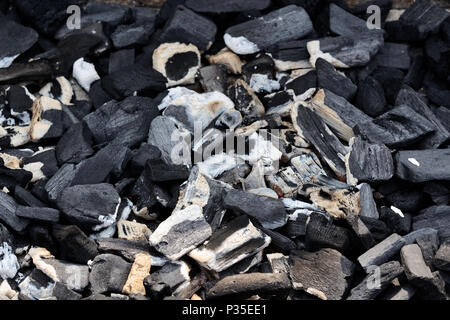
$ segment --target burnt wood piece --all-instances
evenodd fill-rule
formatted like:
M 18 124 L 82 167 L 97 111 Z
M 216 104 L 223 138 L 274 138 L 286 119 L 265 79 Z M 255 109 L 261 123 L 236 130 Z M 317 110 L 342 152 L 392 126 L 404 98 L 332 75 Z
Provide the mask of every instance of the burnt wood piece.
M 361 33 L 369 30 L 366 21 L 348 12 L 342 8 L 333 3 L 329 4 L 329 26 L 331 31 L 335 34 L 342 36 L 346 36 L 350 37 L 359 35 Z
M 211 287 L 206 293 L 207 298 L 233 297 L 236 298 L 239 296 L 250 296 L 254 294 L 280 294 L 288 292 L 292 285 L 287 273 L 248 273 L 246 274 L 240 274 L 228 276 L 220 280 Z
M 236 190 L 229 190 L 224 199 L 224 207 L 233 211 L 246 214 L 253 217 L 261 223 L 264 228 L 271 229 L 276 229 L 285 225 L 287 221 L 287 214 L 283 204 L 280 200 L 254 194 L 247 192 Z
M 396 212 L 390 208 L 386 207 L 381 207 L 380 212 L 380 219 L 384 221 L 388 227 L 393 231 L 391 232 L 401 235 L 406 235 L 411 229 L 412 218 L 410 214 L 405 212 Z
M 448 184 L 437 182 L 431 181 L 433 182 L 429 182 L 424 185 L 423 192 L 429 195 L 434 203 L 434 204 L 439 205 L 446 205 L 450 203 L 450 187 Z
M 338 136 L 348 142 L 354 135 L 353 128 L 356 125 L 371 121 L 372 118 L 368 116 L 363 112 L 354 106 L 342 97 L 337 95 L 326 89 L 320 89 L 312 99 L 309 106 L 336 134 Z
M 16 63 L 12 65 L 8 68 L 0 68 L 0 84 L 8 84 L 19 83 L 25 81 L 30 81 L 46 79 L 50 79 L 54 76 L 54 71 L 52 67 L 48 61 L 43 61 L 39 60 L 28 63 Z
M 29 136 L 31 141 L 36 142 L 40 141 L 42 139 L 47 139 L 58 138 L 62 136 L 64 132 L 63 121 L 63 115 L 62 106 L 60 102 L 56 100 L 43 96 L 34 101 L 32 110 L 33 115 L 31 120 Z
M 374 59 L 378 66 L 384 67 L 395 68 L 404 70 L 408 70 L 410 66 L 411 62 L 409 51 L 409 46 L 405 44 L 401 44 L 390 42 L 385 42 L 384 45 Z
M 370 300 L 374 299 L 381 293 L 387 289 L 393 280 L 403 273 L 404 270 L 400 263 L 396 261 L 391 261 L 380 265 L 380 268 L 375 268 L 371 270 L 363 281 L 351 290 L 350 294 L 346 300 Z M 374 279 L 377 279 L 377 285 L 373 285 Z
M 94 184 L 92 185 L 81 185 L 65 188 L 57 200 L 57 204 L 67 220 L 83 229 L 87 231 L 99 231 L 115 223 L 118 207 L 121 200 L 119 195 L 111 184 Z
M 218 2 L 212 2 L 208 0 L 188 0 L 185 2 L 185 6 L 199 13 L 217 14 L 234 12 L 238 12 L 254 10 L 263 10 L 271 5 L 271 0 L 250 0 L 246 1 L 234 0 L 226 0 Z
M 320 88 L 326 89 L 344 98 L 349 101 L 353 98 L 358 88 L 350 79 L 338 72 L 336 70 L 332 64 L 325 60 L 320 57 L 316 62 L 316 68 L 318 80 L 318 84 Z
M 265 75 L 270 79 L 272 79 L 274 74 L 274 70 L 275 64 L 273 60 L 269 55 L 265 54 L 260 54 L 257 58 L 250 61 L 243 65 L 242 72 L 247 83 L 250 83 L 251 78 L 254 74 Z
M 239 79 L 233 85 L 228 88 L 227 92 L 227 96 L 234 102 L 236 110 L 240 111 L 243 118 L 244 124 L 248 124 L 252 123 L 257 119 L 263 116 L 265 111 L 263 105 L 258 97 L 255 93 L 243 80 Z
M 8 157 L 8 154 L 2 153 L 0 159 L 0 186 L 12 189 L 17 185 L 21 186 L 25 186 L 32 180 L 33 176 L 32 172 L 30 172 L 21 168 L 10 167 L 3 157 Z
M 313 213 L 309 218 L 306 225 L 305 244 L 307 250 L 313 252 L 323 248 L 330 248 L 335 249 L 345 255 L 351 254 L 353 247 L 352 242 L 353 238 L 351 233 L 348 229 L 334 225 L 332 221 L 330 221 L 321 214 Z
M 384 144 L 390 148 L 403 148 L 416 143 L 435 130 L 434 125 L 423 116 L 415 111 L 410 107 L 405 105 L 401 105 L 368 122 L 359 124 L 354 127 L 355 134 L 359 135 L 373 143 Z
M 311 57 L 310 62 L 314 67 L 318 58 L 323 58 L 338 68 L 348 68 L 360 66 L 363 66 L 369 63 L 371 59 L 380 49 L 383 45 L 384 41 L 382 32 L 379 30 L 371 30 L 352 37 L 352 38 L 343 36 L 323 38 L 317 40 L 313 40 L 307 43 L 307 48 Z
M 227 46 L 235 53 L 244 55 L 248 54 L 252 54 L 269 47 L 279 42 L 298 39 L 305 36 L 313 31 L 313 25 L 306 11 L 301 7 L 293 5 L 289 5 L 280 9 L 275 10 L 264 16 L 239 24 L 232 26 L 225 31 L 224 40 Z M 283 24 L 278 22 L 283 20 Z
M 161 33 L 157 37 L 157 43 L 179 42 L 187 44 L 191 43 L 195 45 L 199 50 L 203 52 L 209 49 L 214 42 L 217 30 L 217 27 L 213 21 L 205 17 L 198 14 L 182 5 L 179 5 L 168 20 L 165 25 Z
M 437 31 L 439 27 L 450 14 L 443 8 L 438 7 L 438 6 L 430 1 L 424 0 L 417 0 L 402 14 L 399 20 L 402 25 L 408 27 L 412 27 L 415 32 L 415 37 L 420 40 L 425 38 L 429 33 Z
M 190 170 L 186 165 L 182 165 L 168 164 L 164 161 L 159 158 L 157 159 L 150 159 L 147 163 L 148 173 L 151 181 L 156 182 L 162 182 L 182 180 L 186 180 L 189 176 Z
M 132 153 L 131 158 L 129 164 L 129 168 L 131 172 L 134 176 L 139 176 L 140 174 L 145 168 L 147 161 L 152 160 L 156 160 L 161 158 L 161 153 L 157 147 L 150 145 L 146 143 L 142 143 L 139 148 L 135 149 L 131 151 Z
M 119 141 L 124 145 L 129 147 L 133 147 L 145 141 L 147 138 L 150 125 L 154 118 L 159 114 L 158 109 L 155 103 L 152 99 L 144 97 L 129 97 L 120 102 L 112 101 L 105 104 L 95 111 L 87 115 L 83 121 L 87 126 L 97 144 L 107 143 L 114 140 Z
M 16 215 L 20 217 L 32 220 L 43 222 L 50 222 L 54 223 L 59 221 L 60 217 L 60 213 L 58 210 L 51 208 L 28 207 L 19 205 L 16 210 Z
M 348 182 L 355 185 L 361 182 L 376 183 L 383 181 L 386 181 L 392 178 L 394 174 L 394 164 L 391 152 L 384 144 L 372 144 L 364 140 L 359 137 L 355 137 L 350 143 L 350 151 L 346 157 L 347 177 Z
M 425 59 L 422 54 L 417 54 L 412 58 L 412 62 L 409 69 L 407 74 L 404 79 L 404 83 L 409 86 L 416 90 L 418 90 L 421 88 L 424 77 L 426 72 Z
M 110 74 L 128 66 L 132 66 L 134 64 L 135 60 L 135 50 L 136 49 L 133 48 L 129 49 L 124 49 L 111 53 L 109 58 L 108 73 Z M 92 90 L 92 85 L 91 88 Z
M 276 71 L 286 71 L 295 69 L 299 69 L 310 68 L 312 67 L 309 61 L 310 56 L 306 47 L 307 40 L 293 40 L 291 41 L 285 41 L 277 43 L 277 44 L 266 49 L 271 55 L 275 63 Z
M 101 84 L 106 93 L 115 99 L 120 100 L 132 95 L 136 92 L 139 94 L 149 94 L 162 91 L 166 88 L 166 81 L 165 77 L 155 70 L 151 68 L 136 64 L 135 65 L 120 69 L 120 70 L 106 76 L 101 79 Z
M 35 182 L 39 180 L 51 178 L 59 169 L 54 148 L 50 148 L 45 150 L 35 152 L 34 154 L 29 157 L 24 158 L 22 163 L 25 170 L 30 171 L 33 175 L 31 182 Z
M 422 182 L 436 180 L 450 180 L 450 149 L 441 149 L 433 150 L 429 149 L 430 150 L 400 151 L 395 155 L 396 167 L 396 175 L 401 178 L 408 181 L 417 183 Z
M 405 270 L 405 273 L 407 277 L 409 282 L 414 285 L 420 287 L 425 286 L 432 281 L 433 275 L 430 268 L 426 264 L 423 257 L 420 247 L 416 244 L 405 245 L 401 250 L 400 253 L 401 260 Z
M 354 214 L 350 214 L 346 216 L 346 221 L 351 228 L 351 229 L 356 236 L 359 240 L 361 247 L 361 248 L 365 248 L 367 250 L 374 246 L 375 244 L 375 239 L 366 225 L 358 215 Z
M 43 202 L 37 198 L 30 192 L 18 185 L 16 185 L 14 191 L 14 196 L 15 198 L 20 204 L 32 207 L 46 207 L 47 205 Z
M 106 93 L 106 92 L 102 87 L 102 85 L 101 80 L 98 80 L 93 83 L 92 84 L 89 93 L 89 97 L 95 110 L 99 108 L 105 103 L 113 99 L 110 95 Z
M 413 217 L 413 221 L 412 228 L 415 231 L 424 228 L 432 228 L 438 230 L 438 234 L 441 242 L 443 242 L 450 238 L 450 233 L 449 229 L 450 221 L 450 216 L 449 214 L 450 210 L 450 206 L 433 206 L 420 211 L 420 214 Z
M 389 104 L 394 105 L 396 97 L 400 89 L 402 88 L 405 75 L 401 70 L 395 68 L 377 67 L 371 76 L 374 78 L 382 85 L 386 99 Z
M 16 215 L 16 210 L 18 205 L 14 199 L 3 191 L 0 191 L 0 220 L 12 229 L 17 232 L 21 232 L 25 230 L 29 223 L 29 220 L 20 217 Z
M 208 242 L 193 250 L 188 255 L 200 264 L 204 268 L 218 272 L 225 270 L 237 263 L 259 252 L 265 248 L 270 244 L 271 238 L 260 230 L 255 227 L 246 216 L 243 215 L 229 222 L 222 228 L 213 233 Z
M 118 49 L 128 47 L 143 45 L 148 42 L 150 37 L 154 31 L 154 23 L 149 22 L 141 23 L 137 22 L 132 24 L 126 25 L 119 25 L 111 35 L 111 39 L 114 47 Z
M 120 257 L 110 254 L 102 254 L 95 257 L 96 258 L 92 261 L 91 270 L 89 276 L 89 281 L 91 289 L 93 293 L 114 292 L 121 292 L 127 280 L 132 264 L 127 262 Z
M 301 100 L 306 100 L 312 96 L 316 90 L 317 86 L 318 86 L 317 81 L 317 73 L 314 69 L 304 74 L 289 80 L 285 84 L 285 90 L 292 90 L 297 98 Z
M 356 95 L 355 101 L 355 105 L 369 116 L 376 117 L 384 113 L 386 106 L 386 100 L 383 87 L 381 85 L 375 78 L 368 76 L 361 82 L 359 84 Z
M 436 115 L 443 125 L 446 127 L 447 131 L 449 131 L 450 133 L 450 109 L 443 106 L 436 108 L 433 110 Z
M 323 300 L 339 300 L 344 298 L 350 286 L 355 267 L 353 263 L 339 252 L 333 249 L 327 248 L 312 253 L 307 251 L 295 251 L 289 256 L 290 274 L 294 289 L 298 290 L 302 290 Z
M 61 138 L 58 142 L 56 149 L 56 156 L 59 164 L 61 165 L 65 163 L 72 163 L 76 164 L 94 154 L 94 150 L 92 149 L 93 141 L 91 133 L 84 123 L 80 122 L 73 125 Z
M 434 255 L 433 265 L 437 268 L 443 271 L 450 271 L 450 241 L 445 241 L 447 242 L 442 243 L 437 251 L 435 257 Z
M 400 90 L 397 96 L 396 101 L 396 105 L 407 105 L 413 109 L 418 113 L 423 116 L 433 124 L 435 129 L 435 132 L 421 141 L 418 148 L 429 149 L 435 149 L 442 145 L 450 139 L 450 133 L 440 120 L 427 105 L 422 97 L 415 91 L 409 87 L 405 86 L 404 88 Z
M 360 216 L 361 219 L 368 228 L 371 233 L 373 236 L 376 242 L 380 242 L 387 238 L 391 233 L 390 229 L 387 226 L 384 222 L 378 219 L 368 217 Z
M 210 92 L 217 91 L 222 93 L 226 92 L 227 83 L 228 79 L 227 76 L 226 67 L 222 65 L 218 65 L 214 64 L 214 65 L 207 66 L 200 68 L 199 72 L 200 76 L 200 82 L 205 92 Z
M 365 271 L 369 273 L 373 267 L 382 265 L 384 263 L 390 260 L 397 255 L 405 243 L 405 239 L 397 234 L 393 233 L 393 234 L 367 251 L 365 253 L 358 257 L 358 261 Z
M 377 219 L 379 218 L 379 214 L 373 195 L 372 189 L 369 184 L 365 183 L 362 183 L 360 189 L 360 198 L 361 210 L 360 215 L 361 217 L 365 217 L 373 219 Z
M 319 152 L 324 160 L 339 177 L 345 177 L 345 167 L 344 158 L 348 151 L 347 149 L 332 132 L 318 115 L 309 109 L 300 105 L 296 107 L 294 106 L 292 110 L 292 121 L 298 126 L 300 131 L 299 134 L 305 137 L 308 141 L 312 143 Z
M 55 201 L 63 190 L 70 185 L 74 177 L 76 172 L 76 168 L 74 164 L 67 163 L 62 166 L 53 176 L 52 178 L 47 181 L 44 188 L 48 198 L 51 201 Z

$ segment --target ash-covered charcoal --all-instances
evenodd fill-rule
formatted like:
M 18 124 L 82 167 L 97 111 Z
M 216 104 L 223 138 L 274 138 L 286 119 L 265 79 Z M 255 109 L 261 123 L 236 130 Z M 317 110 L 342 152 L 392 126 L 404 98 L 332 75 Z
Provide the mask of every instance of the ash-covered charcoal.
M 0 215 L 0 300 L 203 300 L 216 299 L 287 300 L 445 300 L 450 294 L 450 166 L 449 62 L 450 16 L 445 1 L 419 0 L 414 1 L 194 0 L 61 0 L 0 0 Z
M 227 46 L 235 53 L 243 55 L 252 54 L 283 41 L 295 40 L 307 35 L 313 31 L 313 26 L 309 16 L 302 7 L 291 5 L 279 9 L 259 18 L 252 20 L 230 27 L 225 31 L 224 40 Z M 284 21 L 280 24 L 278 21 Z

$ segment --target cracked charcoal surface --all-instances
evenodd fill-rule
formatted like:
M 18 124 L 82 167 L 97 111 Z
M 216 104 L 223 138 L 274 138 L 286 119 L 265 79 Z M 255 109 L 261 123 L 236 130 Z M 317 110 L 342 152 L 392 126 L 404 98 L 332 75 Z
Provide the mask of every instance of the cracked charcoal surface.
M 432 1 L 418 0 L 402 11 L 391 11 L 396 1 L 355 1 L 219 0 L 165 0 L 161 8 L 135 6 L 147 1 L 29 0 L 0 1 L 0 300 L 209 300 L 232 299 L 273 300 L 449 300 L 450 244 L 450 12 Z M 71 3 L 81 6 L 81 28 L 73 31 L 67 27 L 67 8 Z M 368 29 L 366 8 L 371 4 L 381 5 L 381 29 Z

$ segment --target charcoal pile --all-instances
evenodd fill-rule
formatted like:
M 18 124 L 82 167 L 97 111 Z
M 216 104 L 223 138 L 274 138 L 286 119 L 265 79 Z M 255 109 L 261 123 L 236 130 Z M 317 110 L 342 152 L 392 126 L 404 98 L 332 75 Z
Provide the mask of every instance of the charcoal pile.
M 258 300 L 447 300 L 450 292 L 450 12 L 427 0 L 417 0 L 405 11 L 392 10 L 391 0 L 361 1 L 361 5 L 349 6 L 346 1 L 262 0 L 167 0 L 160 9 L 91 1 L 0 0 L 0 299 L 18 300 L 204 300 L 236 298 Z M 380 9 L 380 25 L 372 24 L 367 9 L 371 4 Z M 66 10 L 73 4 L 80 9 L 78 20 Z

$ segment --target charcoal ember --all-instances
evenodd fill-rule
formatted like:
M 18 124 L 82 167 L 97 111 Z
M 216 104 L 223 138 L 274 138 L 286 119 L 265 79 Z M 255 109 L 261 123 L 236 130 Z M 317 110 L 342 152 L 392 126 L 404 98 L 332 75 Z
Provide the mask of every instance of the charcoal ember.
M 62 300 L 66 301 L 71 300 L 80 300 L 82 297 L 82 295 L 70 289 L 65 285 L 60 282 L 55 282 L 55 285 L 52 293 L 56 300 Z
M 213 21 L 205 17 L 198 14 L 182 5 L 176 6 L 176 8 L 166 23 L 161 33 L 157 37 L 157 41 L 160 43 L 179 42 L 188 44 L 191 43 L 196 46 L 199 50 L 203 52 L 209 49 L 214 42 L 217 30 L 217 27 Z
M 58 210 L 51 208 L 28 207 L 19 205 L 16 210 L 15 214 L 19 217 L 43 222 L 58 222 L 60 218 L 60 213 Z
M 113 44 L 115 48 L 123 48 L 131 46 L 142 45 L 146 44 L 154 31 L 154 27 L 153 23 L 141 23 L 137 22 L 132 24 L 126 25 L 119 25 L 111 35 L 111 39 Z
M 94 154 L 94 150 L 92 149 L 93 141 L 92 134 L 84 123 L 80 122 L 75 124 L 65 132 L 61 138 L 56 146 L 56 155 L 59 164 L 70 163 L 76 164 L 89 157 Z
M 335 225 L 321 214 L 312 213 L 307 221 L 306 227 L 305 240 L 306 250 L 313 252 L 323 248 L 331 248 L 337 250 L 343 254 L 347 255 L 350 254 L 353 248 L 352 240 L 353 240 L 351 232 L 348 229 Z
M 450 104 L 448 103 L 450 95 L 450 90 L 441 90 L 430 86 L 426 88 L 427 97 L 434 103 L 445 107 L 448 109 L 450 108 Z
M 358 257 L 358 261 L 363 268 L 368 274 L 374 266 L 380 266 L 384 263 L 390 260 L 397 255 L 405 243 L 405 239 L 395 233 L 394 233 Z
M 448 230 L 449 219 L 447 214 L 450 208 L 449 206 L 433 206 L 420 211 L 419 215 L 414 216 L 413 219 L 412 230 L 416 231 L 425 228 L 432 228 L 438 230 L 440 241 L 443 242 L 450 237 Z
M 395 261 L 390 261 L 372 269 L 363 281 L 351 290 L 349 296 L 346 298 L 349 300 L 369 300 L 374 299 L 381 293 L 387 289 L 391 282 L 393 280 L 397 277 L 402 274 L 404 270 L 402 266 L 399 262 Z M 377 285 L 373 285 L 374 281 L 377 281 Z
M 87 231 L 99 231 L 112 225 L 115 221 L 121 200 L 117 192 L 111 185 L 103 183 L 104 184 L 80 185 L 69 187 L 63 190 L 57 200 L 58 207 L 60 208 L 66 218 L 74 224 Z
M 203 215 L 201 207 L 196 205 L 192 205 L 184 209 L 174 212 L 171 216 L 159 224 L 158 228 L 154 231 L 150 237 L 150 244 L 157 250 L 172 260 L 176 260 L 192 250 L 209 238 L 212 233 L 211 227 L 207 222 Z
M 346 159 L 347 177 L 348 182 L 355 185 L 361 182 L 378 183 L 376 182 L 386 181 L 392 178 L 394 174 L 394 162 L 390 151 L 384 144 L 372 144 L 358 137 L 350 139 L 350 151 L 347 155 Z
M 385 111 L 386 105 L 386 101 L 383 88 L 378 81 L 374 78 L 369 76 L 363 82 L 359 84 L 355 100 L 355 105 L 363 111 L 368 115 L 374 117 L 381 115 Z
M 264 116 L 265 110 L 263 104 L 253 90 L 243 80 L 239 79 L 233 85 L 228 88 L 227 92 L 227 96 L 234 102 L 236 110 L 237 110 L 241 113 L 243 117 L 244 123 L 250 123 L 257 118 Z
M 232 297 L 245 296 L 250 296 L 253 294 L 271 294 L 278 293 L 278 294 L 287 292 L 292 286 L 291 282 L 287 274 L 283 273 L 248 273 L 246 274 L 231 275 L 220 280 L 216 283 L 207 291 L 206 296 L 209 298 Z
M 307 35 L 313 31 L 313 25 L 306 11 L 301 7 L 290 5 L 274 11 L 262 17 L 232 26 L 225 31 L 224 40 L 227 46 L 235 53 L 244 55 L 248 54 L 252 54 L 276 44 L 277 43 L 283 41 L 295 40 Z M 278 23 L 279 20 L 284 20 L 283 24 Z
M 295 98 L 302 100 L 306 100 L 312 96 L 316 90 L 318 85 L 317 82 L 317 72 L 313 70 L 305 69 L 305 73 L 291 79 L 286 82 L 285 87 L 287 91 L 292 90 L 295 95 Z
M 345 168 L 344 157 L 348 152 L 347 147 L 345 147 L 321 119 L 321 118 L 312 111 L 305 107 L 298 105 L 300 106 L 293 106 L 291 115 L 294 126 L 300 135 L 305 137 L 310 143 L 312 143 L 319 152 L 324 161 L 328 164 L 335 174 L 339 177 L 345 177 Z
M 427 39 L 425 45 L 425 54 L 426 60 L 430 70 L 439 78 L 445 81 L 450 71 L 450 65 L 448 62 L 450 55 L 450 45 L 438 36 L 436 35 Z M 443 90 L 447 90 L 444 87 Z
M 34 61 L 30 63 L 16 63 L 12 64 L 8 69 L 0 68 L 0 84 L 4 84 L 19 83 L 23 81 L 31 80 L 50 79 L 53 75 L 53 71 L 52 67 L 48 61 Z
M 345 36 L 322 38 L 318 40 L 312 40 L 307 43 L 307 48 L 310 55 L 310 64 L 315 67 L 316 62 L 318 58 L 323 58 L 337 68 L 347 68 L 363 66 L 369 63 L 371 59 L 380 49 L 384 43 L 383 34 L 377 30 L 369 30 L 351 38 Z
M 355 134 L 360 135 L 371 142 L 384 144 L 390 148 L 401 148 L 409 146 L 419 141 L 435 130 L 434 125 L 423 116 L 415 111 L 410 107 L 406 105 L 400 105 L 393 109 L 376 118 L 371 121 L 359 124 L 354 127 Z
M 31 182 L 35 182 L 39 180 L 51 178 L 59 169 L 57 162 L 54 148 L 49 148 L 47 149 L 39 150 L 29 157 L 23 159 L 23 168 L 28 171 L 32 173 L 32 177 Z
M 163 283 L 168 285 L 171 291 L 175 290 L 177 287 L 190 280 L 189 271 L 190 273 L 190 268 L 188 264 L 182 261 L 171 261 L 167 263 L 161 268 L 157 271 L 153 272 L 149 277 L 148 275 L 146 282 L 149 283 L 156 283 L 161 284 Z
M 114 99 L 102 88 L 102 84 L 100 79 L 92 84 L 89 93 L 89 98 L 91 101 L 95 109 L 97 109 L 107 102 L 108 102 Z M 117 70 L 113 71 L 116 72 Z
M 390 208 L 386 207 L 380 207 L 380 219 L 383 220 L 392 231 L 394 233 L 401 235 L 405 235 L 410 231 L 411 227 L 412 220 L 411 215 L 407 213 L 403 213 L 402 211 L 397 208 L 393 207 Z
M 323 120 L 338 136 L 348 142 L 354 135 L 352 128 L 356 125 L 371 121 L 371 118 L 343 98 L 326 89 L 320 89 L 314 96 L 308 106 L 318 115 L 323 119 Z
M 82 264 L 86 264 L 89 260 L 93 260 L 98 254 L 97 244 L 91 239 L 79 228 L 73 225 L 66 226 L 60 225 L 54 225 L 52 229 L 52 234 L 57 243 L 59 251 L 60 258 L 69 261 Z
M 21 25 L 1 15 L 0 18 L 0 40 L 2 44 L 2 48 L 0 51 L 0 68 L 8 68 L 18 56 L 22 54 L 32 47 L 36 43 L 38 39 L 38 35 L 36 31 L 30 28 Z M 18 38 L 21 41 L 17 41 Z
M 256 254 L 247 258 L 246 258 L 235 264 L 229 268 L 219 273 L 218 274 L 219 278 L 223 278 L 230 275 L 247 273 L 247 272 L 255 267 L 260 263 L 262 262 L 264 257 L 263 252 L 264 251 L 261 251 Z
M 439 149 L 437 150 L 424 150 L 404 151 L 400 151 L 395 155 L 396 169 L 396 175 L 405 180 L 415 183 L 436 180 L 449 180 L 450 176 L 448 176 L 448 171 L 445 166 L 449 163 L 450 151 L 443 149 Z
M 382 67 L 391 68 L 395 68 L 403 70 L 408 70 L 411 64 L 411 59 L 409 53 L 409 46 L 405 44 L 401 44 L 390 42 L 385 42 L 383 46 L 375 57 L 375 61 L 378 66 Z
M 422 141 L 419 146 L 422 148 L 438 148 L 442 144 L 449 140 L 450 134 L 446 127 L 442 124 L 440 120 L 427 105 L 419 94 L 410 88 L 406 86 L 400 90 L 397 96 L 396 101 L 396 105 L 400 105 L 404 104 L 409 106 L 415 110 L 418 113 L 424 116 L 433 124 L 435 128 L 435 132 L 431 135 Z
M 351 100 L 357 91 L 357 87 L 350 79 L 336 71 L 332 64 L 325 60 L 319 57 L 316 62 L 316 68 L 318 80 L 318 84 L 320 88 L 326 89 L 332 92 L 337 95 L 342 97 L 349 101 Z
M 338 300 L 343 299 L 350 287 L 350 283 L 354 273 L 355 265 L 339 252 L 333 249 L 327 248 L 312 253 L 307 251 L 296 251 L 289 256 L 290 276 L 292 280 L 293 288 L 297 290 L 302 290 L 323 300 Z
M 330 3 L 329 8 L 329 24 L 330 30 L 335 34 L 342 36 L 347 36 L 351 37 L 359 34 L 369 30 L 368 25 L 366 21 L 348 12 L 339 6 L 333 3 Z
M 421 0 L 419 1 L 415 1 L 401 16 L 399 20 L 401 23 L 403 25 L 414 29 L 415 38 L 419 39 L 424 39 L 429 33 L 437 31 L 442 23 L 450 14 L 444 9 L 439 7 L 435 4 L 430 1 Z
M 188 255 L 206 269 L 218 272 L 222 271 L 241 261 L 246 258 L 259 252 L 268 246 L 272 239 L 254 226 L 246 216 L 241 216 L 228 223 L 221 229 L 213 233 L 209 241 L 201 246 L 193 250 Z
M 197 0 L 189 0 L 185 2 L 185 6 L 199 13 L 213 13 L 215 14 L 246 11 L 255 10 L 261 10 L 265 9 L 271 5 L 271 0 L 255 0 L 247 1 L 244 3 L 238 0 L 226 0 L 218 3 L 205 0 L 195 1 Z
M 224 207 L 239 213 L 244 213 L 260 222 L 264 228 L 271 229 L 276 229 L 285 225 L 287 221 L 287 215 L 283 204 L 280 200 L 262 196 L 255 195 L 248 192 L 233 190 L 229 190 L 224 199 Z
M 139 175 L 144 169 L 148 161 L 161 159 L 161 153 L 157 147 L 148 144 L 144 142 L 137 149 L 131 150 L 132 154 L 131 158 L 129 162 L 129 167 L 131 171 L 132 171 L 134 175 Z
M 0 190 L 0 220 L 12 229 L 17 232 L 21 232 L 25 230 L 29 223 L 29 221 L 16 215 L 16 211 L 18 206 L 17 202 L 10 196 L 4 192 Z
M 62 112 L 62 106 L 59 101 L 43 96 L 34 101 L 33 108 L 33 115 L 29 129 L 29 133 L 31 141 L 36 142 L 42 139 L 48 139 L 61 137 L 64 131 L 62 120 L 63 113 Z
M 112 292 L 121 293 L 126 282 L 132 265 L 119 257 L 111 254 L 102 254 L 95 257 L 95 258 L 92 262 L 91 271 L 89 275 L 89 282 L 93 293 L 99 293 Z
M 162 91 L 165 89 L 167 81 L 164 76 L 155 70 L 136 63 L 132 66 L 125 67 L 106 76 L 101 79 L 101 85 L 104 91 L 110 96 L 117 100 L 120 100 L 133 95 L 135 92 L 141 94 L 151 94 L 157 91 Z
M 203 67 L 199 69 L 200 81 L 205 92 L 210 92 L 217 91 L 222 93 L 226 93 L 227 82 L 228 80 L 225 66 L 218 64 L 214 64 L 212 65 Z
M 433 261 L 433 265 L 437 268 L 444 271 L 450 271 L 450 241 L 445 241 L 447 242 L 442 243 L 437 251 Z

